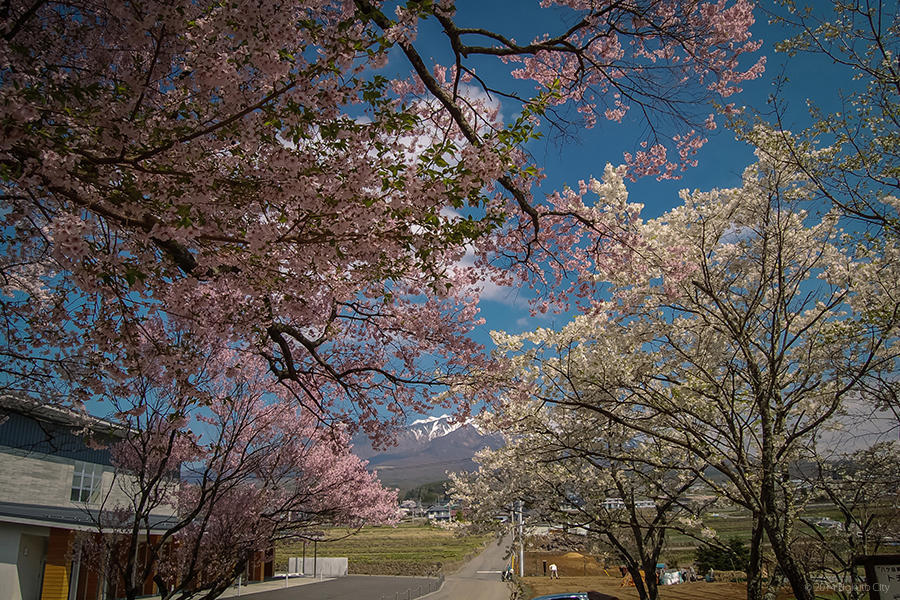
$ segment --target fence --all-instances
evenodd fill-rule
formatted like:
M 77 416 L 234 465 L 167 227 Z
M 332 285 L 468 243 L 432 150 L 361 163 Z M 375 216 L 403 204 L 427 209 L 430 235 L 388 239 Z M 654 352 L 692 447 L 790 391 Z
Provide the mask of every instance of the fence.
M 442 574 L 438 579 L 427 581 L 429 582 L 420 583 L 415 586 L 407 588 L 405 591 L 400 591 L 396 592 L 392 595 L 381 595 L 380 600 L 412 600 L 436 591 L 441 587 L 444 581 L 444 577 Z

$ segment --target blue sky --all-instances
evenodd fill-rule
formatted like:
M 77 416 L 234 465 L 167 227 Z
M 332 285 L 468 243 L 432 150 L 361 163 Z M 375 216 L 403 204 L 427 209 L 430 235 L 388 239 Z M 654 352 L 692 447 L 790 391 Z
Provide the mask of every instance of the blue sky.
M 777 91 L 785 128 L 798 131 L 811 125 L 808 100 L 826 112 L 841 111 L 841 90 L 865 84 L 850 80 L 848 71 L 820 55 L 801 54 L 791 57 L 775 51 L 775 44 L 796 33 L 780 25 L 770 24 L 768 16 L 757 8 L 757 21 L 753 29 L 754 38 L 764 41 L 760 53 L 767 57 L 766 71 L 761 78 L 743 85 L 743 92 L 728 99 L 765 117 L 773 112 L 767 101 Z M 628 185 L 630 201 L 644 204 L 644 218 L 657 217 L 680 203 L 678 192 L 684 188 L 706 190 L 740 186 L 743 169 L 754 162 L 753 148 L 735 139 L 734 133 L 720 124 L 719 129 L 705 134 L 710 139 L 697 156 L 698 166 L 682 173 L 680 180 L 658 181 L 650 176 Z M 598 119 L 597 126 L 590 130 L 581 130 L 575 138 L 559 144 L 550 139 L 532 143 L 529 150 L 548 176 L 535 195 L 552 193 L 566 185 L 576 187 L 578 181 L 601 175 L 606 163 L 621 164 L 623 152 L 633 151 L 638 136 L 626 126 Z M 528 307 L 529 290 L 510 290 L 506 295 L 492 290 L 478 305 L 487 323 L 473 331 L 472 337 L 491 350 L 490 330 L 501 330 L 517 333 L 541 327 L 559 328 L 569 320 L 569 314 L 530 316 Z M 519 42 L 530 41 L 542 26 L 537 0 L 480 1 L 458 0 L 457 24 L 461 26 L 480 25 L 506 32 L 513 31 Z M 828 434 L 835 448 L 855 448 L 870 443 L 885 432 L 895 432 L 896 420 L 888 413 L 867 414 L 868 425 L 856 425 L 852 431 Z M 504 102 L 504 115 L 509 119 L 518 109 L 513 105 Z M 830 2 L 809 1 L 818 10 L 826 10 Z M 771 11 L 770 3 L 760 3 Z M 848 410 L 861 410 L 856 405 Z
M 781 75 L 789 79 L 780 89 L 781 102 L 786 103 L 788 127 L 798 129 L 809 124 L 806 100 L 810 97 L 823 108 L 836 110 L 841 79 L 829 62 L 820 58 L 801 55 L 791 58 L 774 51 L 774 45 L 789 35 L 783 27 L 769 24 L 767 16 L 757 8 L 757 21 L 753 29 L 754 38 L 764 40 L 760 53 L 767 57 L 766 73 L 761 78 L 743 85 L 744 92 L 727 100 L 767 113 L 767 98 L 776 90 L 775 82 Z M 537 194 L 547 194 L 567 184 L 574 187 L 578 181 L 601 175 L 606 163 L 621 164 L 623 152 L 633 151 L 638 137 L 624 124 L 615 124 L 599 119 L 595 129 L 579 131 L 575 137 L 562 142 L 550 138 L 531 143 L 530 150 L 548 175 Z M 681 180 L 661 181 L 648 177 L 628 185 L 630 200 L 644 204 L 644 216 L 652 219 L 679 203 L 678 191 L 685 188 L 705 190 L 739 186 L 742 170 L 754 161 L 752 148 L 734 139 L 734 134 L 720 125 L 717 130 L 705 133 L 710 140 L 698 155 L 699 165 L 681 174 Z M 513 35 L 519 42 L 529 41 L 546 26 L 547 11 L 539 8 L 537 1 L 488 2 L 472 0 L 458 0 L 456 22 L 462 26 L 482 26 Z M 519 332 L 538 327 L 562 325 L 567 319 L 566 315 L 531 317 L 527 308 L 528 290 L 511 290 L 505 295 L 494 289 L 479 305 L 486 324 L 472 333 L 475 339 L 490 347 L 489 332 L 494 329 Z M 504 116 L 509 119 L 518 109 L 508 102 L 503 105 Z M 418 44 L 427 43 L 429 31 L 420 29 Z M 429 57 L 446 64 L 451 62 L 436 54 Z M 557 16 L 564 18 L 567 12 L 558 8 Z M 435 53 L 440 52 L 440 46 L 435 46 Z M 434 31 L 437 39 L 444 37 Z

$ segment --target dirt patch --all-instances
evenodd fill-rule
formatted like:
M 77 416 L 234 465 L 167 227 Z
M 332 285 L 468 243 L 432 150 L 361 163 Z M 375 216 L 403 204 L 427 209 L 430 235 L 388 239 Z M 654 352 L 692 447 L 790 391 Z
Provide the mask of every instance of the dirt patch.
M 604 567 L 602 558 L 573 552 L 562 553 L 558 552 L 525 552 L 525 576 L 542 576 L 549 575 L 549 564 L 557 564 L 558 572 L 561 577 L 568 576 L 613 576 L 618 574 L 618 567 L 606 568 Z

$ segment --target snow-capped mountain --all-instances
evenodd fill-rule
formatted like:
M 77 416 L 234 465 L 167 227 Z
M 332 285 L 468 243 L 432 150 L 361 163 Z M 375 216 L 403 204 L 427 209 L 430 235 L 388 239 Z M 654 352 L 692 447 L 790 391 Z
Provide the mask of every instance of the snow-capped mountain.
M 458 422 L 452 422 L 450 416 L 445 414 L 440 416 L 433 416 L 418 420 L 412 422 L 405 432 L 418 442 L 427 442 L 449 434 L 463 426 L 463 424 Z
M 422 484 L 445 479 L 447 471 L 472 471 L 475 467 L 472 458 L 477 451 L 486 446 L 496 448 L 503 444 L 499 436 L 484 435 L 471 423 L 454 422 L 450 415 L 428 417 L 412 422 L 396 436 L 396 445 L 381 451 L 374 450 L 366 436 L 357 436 L 354 440 L 354 453 L 369 461 L 369 468 L 377 471 L 384 485 L 408 488 Z

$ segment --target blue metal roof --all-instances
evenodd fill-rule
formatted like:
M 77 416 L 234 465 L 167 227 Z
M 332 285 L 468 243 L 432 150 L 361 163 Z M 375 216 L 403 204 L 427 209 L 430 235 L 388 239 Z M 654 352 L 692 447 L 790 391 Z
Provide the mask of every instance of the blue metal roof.
M 96 528 L 101 514 L 101 510 L 84 507 L 70 507 L 48 506 L 7 502 L 0 502 L 0 521 L 10 519 L 48 526 L 84 529 Z M 166 515 L 151 515 L 149 523 L 151 529 L 155 531 L 164 531 L 178 523 L 177 517 Z

